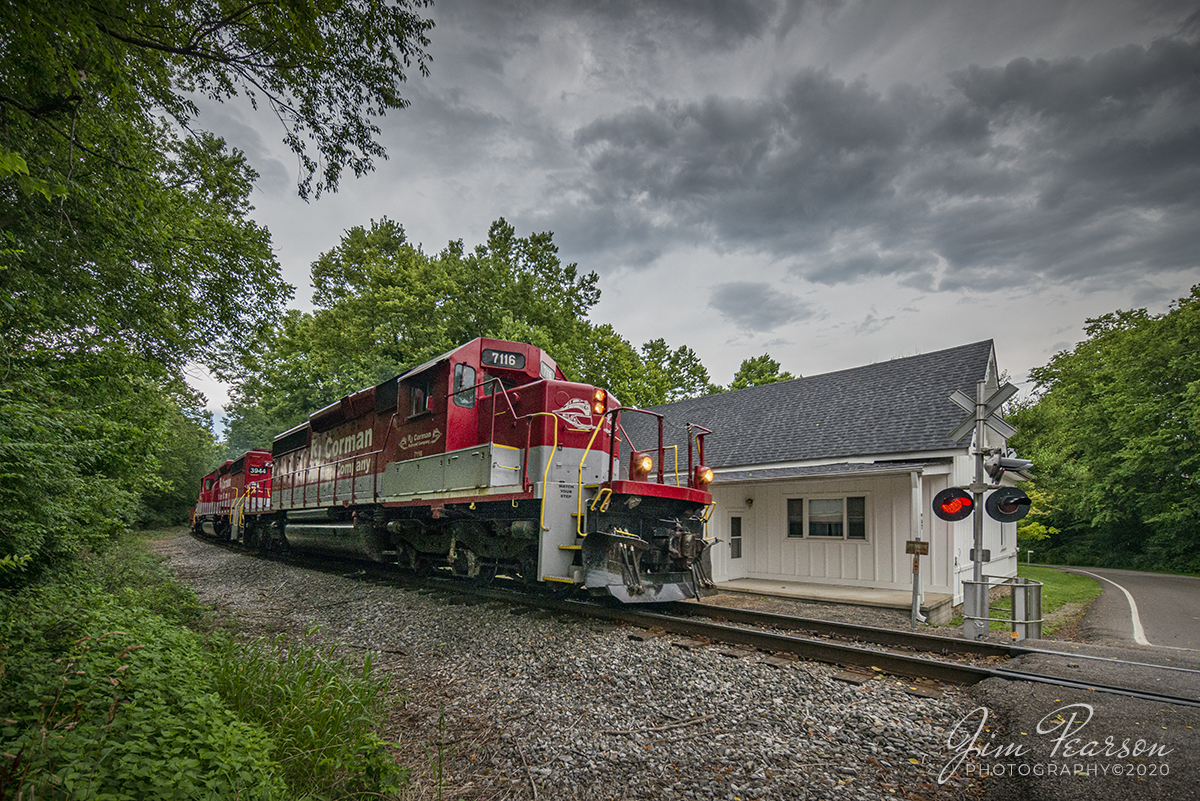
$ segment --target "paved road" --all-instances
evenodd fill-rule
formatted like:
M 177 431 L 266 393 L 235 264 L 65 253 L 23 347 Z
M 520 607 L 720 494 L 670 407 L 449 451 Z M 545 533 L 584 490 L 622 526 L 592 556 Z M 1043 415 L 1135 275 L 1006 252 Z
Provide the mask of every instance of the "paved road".
M 1200 578 L 1134 571 L 1087 567 L 1067 569 L 1073 572 L 1086 573 L 1100 578 L 1105 593 L 1093 605 L 1082 622 L 1082 630 L 1089 641 L 1114 644 L 1135 644 L 1193 649 L 1200 650 Z M 1141 631 L 1136 628 L 1136 621 L 1140 621 Z M 1134 605 L 1137 611 L 1136 619 L 1132 611 Z

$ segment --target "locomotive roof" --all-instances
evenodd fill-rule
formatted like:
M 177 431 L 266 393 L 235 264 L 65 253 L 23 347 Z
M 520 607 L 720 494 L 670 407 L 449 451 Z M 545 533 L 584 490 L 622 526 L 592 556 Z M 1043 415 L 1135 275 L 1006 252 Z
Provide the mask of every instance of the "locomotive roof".
M 651 407 L 651 411 L 664 414 L 664 444 L 678 444 L 686 454 L 686 424 L 692 422 L 714 431 L 705 439 L 706 463 L 713 468 L 896 454 L 924 453 L 962 449 L 948 434 L 963 419 L 964 412 L 948 398 L 957 389 L 973 397 L 977 380 L 997 380 L 993 340 L 986 340 L 940 351 Z M 657 440 L 656 425 L 649 415 L 622 414 L 622 424 L 639 448 L 651 447 Z
M 273 437 L 273 453 L 278 454 L 299 447 L 303 447 L 306 442 L 307 430 L 316 426 L 327 426 L 331 423 L 339 421 L 346 416 L 349 402 L 350 407 L 356 407 L 356 402 L 360 404 L 370 403 L 376 390 L 383 385 L 391 384 L 419 374 L 443 362 L 477 342 L 484 340 L 501 345 L 508 344 L 526 346 L 528 344 L 485 337 L 478 337 L 444 352 L 377 385 L 362 389 L 334 401 L 326 406 L 311 413 L 304 421 Z M 561 371 L 556 362 L 539 347 L 543 360 L 547 360 Z

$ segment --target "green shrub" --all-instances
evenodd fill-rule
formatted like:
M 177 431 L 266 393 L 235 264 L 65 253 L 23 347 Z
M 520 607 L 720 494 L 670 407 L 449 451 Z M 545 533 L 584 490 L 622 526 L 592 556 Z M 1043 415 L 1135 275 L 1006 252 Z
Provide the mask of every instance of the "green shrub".
M 121 608 L 107 595 L 75 587 L 56 586 L 0 595 L 0 797 L 83 799 L 272 799 L 285 797 L 285 786 L 271 757 L 273 743 L 260 727 L 242 721 L 224 706 L 209 675 L 210 660 L 198 635 L 141 610 Z
M 369 796 L 401 789 L 409 771 L 396 763 L 385 743 L 374 731 L 383 714 L 387 681 L 371 678 L 371 654 L 357 670 L 346 657 L 336 657 L 336 647 L 317 647 L 312 629 L 299 641 L 283 637 L 246 643 L 230 637 L 215 637 L 217 660 L 215 677 L 218 690 L 229 706 L 246 719 L 253 719 L 271 734 L 275 744 L 275 755 L 293 792 L 316 799 Z
M 244 642 L 221 630 L 208 639 L 183 626 L 201 622 L 207 612 L 190 589 L 173 580 L 159 559 L 144 549 L 144 537 L 124 535 L 102 552 L 84 552 L 72 568 L 39 585 L 0 593 L 0 799 L 244 799 L 373 797 L 401 788 L 408 771 L 396 764 L 374 728 L 383 717 L 387 681 L 372 680 L 370 656 L 360 667 L 315 646 L 311 639 Z
M 87 575 L 79 580 L 98 584 L 101 589 L 113 595 L 121 606 L 146 610 L 159 615 L 174 623 L 196 627 L 204 620 L 207 611 L 190 587 L 177 581 L 164 566 L 162 558 L 146 550 L 146 540 L 151 536 L 161 536 L 161 532 L 128 532 L 120 536 L 112 545 L 80 562 L 76 569 Z

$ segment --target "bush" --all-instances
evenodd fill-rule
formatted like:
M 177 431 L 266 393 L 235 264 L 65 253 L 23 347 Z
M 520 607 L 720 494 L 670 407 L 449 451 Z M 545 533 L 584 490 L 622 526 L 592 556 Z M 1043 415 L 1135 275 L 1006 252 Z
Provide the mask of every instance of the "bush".
M 184 625 L 198 626 L 207 614 L 190 589 L 174 581 L 135 536 L 124 536 L 106 551 L 87 553 L 53 581 L 20 590 L 0 591 L 0 799 L 245 799 L 374 797 L 400 788 L 408 771 L 396 764 L 373 728 L 382 717 L 386 681 L 372 680 L 370 656 L 357 668 L 330 648 L 318 649 L 308 636 L 294 643 L 283 639 L 246 643 L 221 630 L 208 639 Z
M 273 743 L 260 727 L 241 721 L 221 703 L 207 669 L 211 662 L 198 635 L 141 610 L 122 608 L 102 594 L 59 586 L 14 593 L 0 601 L 0 657 L 3 661 L 0 677 L 0 797 L 95 799 L 269 799 L 285 797 L 285 786 L 271 759 Z
M 409 772 L 397 764 L 373 728 L 382 715 L 387 681 L 370 678 L 372 660 L 369 653 L 358 671 L 345 657 L 337 658 L 335 645 L 321 648 L 314 643 L 315 630 L 311 630 L 298 642 L 284 637 L 247 643 L 228 637 L 218 638 L 215 680 L 219 691 L 233 710 L 263 726 L 275 740 L 275 753 L 290 787 L 318 800 L 399 791 Z

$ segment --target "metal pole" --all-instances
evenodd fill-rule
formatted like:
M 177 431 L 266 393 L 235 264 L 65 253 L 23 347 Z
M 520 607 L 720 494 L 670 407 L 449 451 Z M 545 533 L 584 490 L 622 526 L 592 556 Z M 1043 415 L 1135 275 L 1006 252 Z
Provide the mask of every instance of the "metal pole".
M 986 485 L 984 481 L 984 463 L 985 409 L 987 397 L 985 381 L 978 381 L 976 389 L 975 455 L 975 478 L 971 489 L 973 496 L 973 581 L 970 592 L 965 594 L 963 632 L 966 639 L 984 639 L 988 631 L 989 603 L 988 588 L 983 579 L 983 563 L 984 492 Z
M 912 511 L 911 520 L 913 536 L 916 541 L 921 541 L 922 537 L 921 525 L 922 521 L 921 509 L 922 499 L 921 472 L 914 471 L 910 474 Z M 914 554 L 913 561 L 911 625 L 915 627 L 926 622 L 927 618 L 920 613 L 921 595 L 921 583 L 919 569 L 919 555 Z

